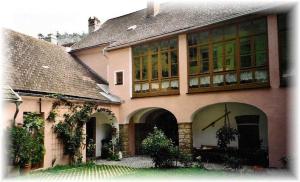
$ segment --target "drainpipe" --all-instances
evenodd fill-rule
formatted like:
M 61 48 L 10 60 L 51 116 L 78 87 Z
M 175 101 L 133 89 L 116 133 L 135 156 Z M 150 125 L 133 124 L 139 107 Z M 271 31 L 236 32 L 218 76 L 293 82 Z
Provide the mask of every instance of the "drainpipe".
M 13 126 L 15 126 L 16 118 L 19 112 L 19 104 L 20 106 L 21 102 L 15 102 L 16 106 L 16 111 L 14 115 L 13 122 Z
M 39 104 L 39 112 L 41 115 L 42 107 L 42 99 L 40 97 L 38 102 Z
M 102 55 L 103 53 L 104 57 L 108 58 L 106 55 L 106 51 L 108 46 L 105 46 L 102 50 Z

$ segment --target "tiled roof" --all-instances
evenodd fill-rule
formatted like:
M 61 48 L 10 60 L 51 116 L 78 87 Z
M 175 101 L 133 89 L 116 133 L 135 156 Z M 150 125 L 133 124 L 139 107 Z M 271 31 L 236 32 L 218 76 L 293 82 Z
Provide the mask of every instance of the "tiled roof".
M 6 65 L 7 69 L 6 74 L 7 74 L 6 81 L 9 86 L 17 92 L 33 92 L 54 94 L 52 93 L 82 98 L 94 99 L 98 101 L 108 102 L 110 101 L 99 92 L 103 91 L 96 84 L 105 83 L 90 72 L 68 53 L 66 52 L 64 48 L 17 32 L 5 29 L 3 31 L 3 35 L 7 45 L 4 52 L 8 61 Z
M 100 28 L 72 46 L 73 51 L 84 48 L 91 47 L 107 43 L 109 43 L 108 48 L 119 47 L 122 45 L 127 44 L 146 39 L 178 31 L 201 27 L 226 20 L 260 11 L 265 8 L 271 6 L 263 1 L 250 4 L 238 3 L 235 0 L 235 3 L 227 4 L 215 2 L 214 4 L 210 3 L 194 3 L 190 4 L 170 2 L 171 3 L 161 3 L 159 13 L 155 16 L 146 17 L 146 8 L 126 15 L 111 19 L 102 24 Z M 128 30 L 128 28 L 136 24 L 136 28 L 132 30 Z
M 5 85 L 2 86 L 3 95 L 3 99 L 11 102 L 21 102 L 22 100 L 20 96 L 12 90 L 9 86 Z

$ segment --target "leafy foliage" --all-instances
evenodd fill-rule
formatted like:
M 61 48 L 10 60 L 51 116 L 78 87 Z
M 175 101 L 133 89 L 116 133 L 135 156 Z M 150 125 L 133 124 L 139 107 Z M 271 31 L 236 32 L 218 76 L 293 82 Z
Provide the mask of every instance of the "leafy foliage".
M 13 164 L 15 165 L 19 165 L 22 167 L 30 162 L 31 157 L 31 153 L 32 141 L 30 134 L 25 128 L 13 126 L 13 127 L 9 129 L 9 135 L 10 141 L 9 150 L 10 158 Z
M 86 122 L 89 121 L 91 115 L 93 111 L 93 105 L 89 104 L 85 104 L 84 106 L 75 106 L 71 108 L 72 112 L 71 114 L 65 114 L 64 116 L 65 120 L 60 122 L 54 126 L 54 132 L 57 133 L 57 137 L 63 142 L 64 146 L 64 153 L 69 155 L 71 159 L 71 163 L 75 163 L 76 161 L 80 161 L 80 159 L 82 159 L 80 151 L 80 147 L 84 138 L 83 135 L 83 127 Z
M 87 144 L 87 157 L 91 157 L 90 158 L 94 157 L 94 154 L 96 149 L 96 145 L 94 140 L 93 139 L 89 139 L 88 143 Z
M 23 127 L 18 127 L 14 126 L 9 129 L 10 144 L 9 149 L 11 155 L 11 159 L 15 165 L 20 165 L 22 168 L 26 164 L 33 163 L 31 164 L 36 164 L 42 161 L 44 156 L 45 151 L 44 146 L 44 136 L 43 132 L 44 124 L 44 120 L 36 113 L 27 113 L 24 117 L 24 122 Z
M 174 146 L 172 140 L 168 139 L 162 130 L 161 130 L 156 127 L 155 126 L 153 133 L 150 133 L 147 138 L 145 138 L 142 142 L 142 147 L 146 154 L 150 155 L 155 165 L 155 167 L 164 168 L 172 167 L 174 164 L 175 159 L 176 161 L 178 150 L 178 148 Z
M 227 126 L 223 126 L 223 127 L 219 129 L 216 133 L 216 136 L 218 140 L 218 147 L 221 149 L 227 149 L 227 145 L 230 144 L 231 141 L 235 141 L 236 139 L 237 134 L 238 136 L 238 130 Z

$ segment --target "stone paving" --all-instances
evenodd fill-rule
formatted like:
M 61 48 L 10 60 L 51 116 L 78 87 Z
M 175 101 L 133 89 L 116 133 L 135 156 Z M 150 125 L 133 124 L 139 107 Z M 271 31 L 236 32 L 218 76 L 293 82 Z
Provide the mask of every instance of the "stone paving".
M 115 161 L 101 160 L 101 159 L 96 161 L 96 164 L 99 165 L 111 165 L 124 166 L 134 168 L 149 168 L 154 167 L 154 165 L 150 157 L 144 156 L 135 156 L 133 157 L 124 158 L 120 161 Z

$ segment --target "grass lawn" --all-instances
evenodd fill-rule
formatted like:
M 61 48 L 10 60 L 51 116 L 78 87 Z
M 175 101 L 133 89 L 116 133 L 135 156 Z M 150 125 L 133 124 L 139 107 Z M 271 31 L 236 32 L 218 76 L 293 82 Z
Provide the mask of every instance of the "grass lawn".
M 196 168 L 177 168 L 167 169 L 145 168 L 140 169 L 120 166 L 102 165 L 83 165 L 81 166 L 58 166 L 47 170 L 39 171 L 32 172 L 24 176 L 17 177 L 19 178 L 40 178 L 52 180 L 59 179 L 64 179 L 89 180 L 104 179 L 108 179 L 115 178 L 113 179 L 139 178 L 139 177 L 143 178 L 160 177 L 158 178 L 165 177 L 176 177 L 174 178 L 182 177 L 209 176 L 213 177 L 217 177 L 225 175 L 226 173 L 222 171 L 208 171 L 204 169 Z

